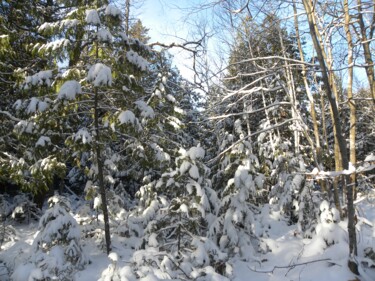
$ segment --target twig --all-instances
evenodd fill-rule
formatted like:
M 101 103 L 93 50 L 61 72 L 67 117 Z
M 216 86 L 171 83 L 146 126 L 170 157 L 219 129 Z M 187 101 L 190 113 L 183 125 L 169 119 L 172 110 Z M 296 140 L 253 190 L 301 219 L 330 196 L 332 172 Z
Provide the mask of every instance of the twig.
M 248 267 L 251 271 L 259 273 L 274 273 L 275 270 L 278 269 L 293 268 L 297 266 L 307 265 L 308 264 L 325 261 L 331 261 L 331 259 L 327 258 L 325 259 L 315 260 L 307 262 L 294 264 L 285 266 L 274 266 L 272 270 L 265 271 L 261 271 Z M 332 262 L 330 262 L 334 265 L 339 265 Z
M 191 280 L 191 277 L 177 264 L 172 258 L 167 255 L 166 256 L 179 270 L 186 276 L 188 280 Z
M 151 47 L 157 46 L 168 49 L 178 47 L 176 48 L 181 48 L 187 51 L 191 52 L 196 53 L 196 50 L 190 48 L 189 45 L 195 45 L 196 47 L 201 45 L 203 38 L 201 40 L 192 42 L 186 42 L 181 44 L 173 42 L 174 43 L 169 44 L 165 44 L 160 42 L 156 42 L 149 44 L 147 44 Z

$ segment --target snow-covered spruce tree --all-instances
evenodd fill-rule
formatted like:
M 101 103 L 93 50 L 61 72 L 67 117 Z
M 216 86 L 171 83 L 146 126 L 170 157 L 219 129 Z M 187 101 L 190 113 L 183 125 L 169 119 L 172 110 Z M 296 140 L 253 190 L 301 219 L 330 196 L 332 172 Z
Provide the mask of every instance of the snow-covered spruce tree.
M 39 219 L 41 215 L 41 211 L 37 206 L 31 199 L 32 199 L 30 195 L 31 194 L 22 193 L 13 197 L 12 204 L 12 209 L 11 218 L 16 221 L 19 222 L 23 222 L 30 223 L 32 218 L 34 220 L 39 220 Z
M 43 72 L 44 76 L 38 74 L 34 80 L 39 81 L 41 76 L 42 83 L 54 84 L 56 88 L 50 102 L 51 106 L 40 116 L 45 118 L 46 122 L 55 122 L 55 126 L 47 131 L 59 138 L 55 143 L 50 137 L 52 145 L 61 144 L 66 148 L 58 151 L 65 151 L 66 158 L 59 159 L 69 163 L 69 169 L 78 166 L 86 175 L 87 179 L 93 181 L 93 186 L 97 186 L 101 199 L 104 218 L 105 242 L 108 253 L 110 248 L 109 224 L 106 195 L 106 187 L 113 185 L 114 178 L 119 178 L 124 174 L 120 164 L 114 177 L 112 172 L 108 174 L 111 164 L 108 160 L 115 158 L 121 160 L 122 165 L 129 163 L 130 155 L 125 157 L 113 156 L 116 151 L 125 151 L 123 144 L 128 139 L 137 140 L 142 130 L 142 126 L 134 114 L 137 108 L 135 102 L 143 92 L 142 88 L 138 82 L 142 72 L 147 69 L 147 61 L 141 56 L 149 52 L 148 48 L 137 40 L 128 37 L 122 32 L 121 21 L 121 11 L 113 5 L 108 5 L 108 1 L 98 1 L 94 7 L 80 2 L 76 6 L 63 2 L 60 7 L 65 11 L 60 20 L 52 23 L 46 22 L 40 26 L 39 32 L 43 34 L 54 34 L 50 42 L 34 47 L 40 56 L 67 60 L 67 66 L 58 70 L 58 73 L 50 71 Z
M 178 155 L 179 143 L 184 138 L 183 123 L 179 120 L 184 111 L 179 107 L 179 97 L 174 89 L 178 89 L 179 77 L 170 67 L 170 61 L 164 61 L 164 56 L 162 53 L 160 57 L 156 55 L 154 58 L 154 63 L 150 66 L 152 78 L 147 83 L 151 84 L 151 93 L 148 98 L 147 102 L 148 106 L 143 105 L 144 110 L 152 107 L 155 109 L 146 111 L 140 115 L 148 116 L 151 112 L 154 118 L 147 120 L 144 116 L 141 120 L 142 124 L 146 124 L 142 143 L 137 144 L 143 148 L 143 154 L 132 152 L 133 160 L 140 159 L 135 163 L 142 163 L 143 167 L 143 183 L 136 195 L 139 200 L 139 203 L 132 213 L 132 217 L 136 218 L 142 214 L 153 209 L 157 203 L 157 198 L 158 194 L 154 188 L 164 172 L 169 171 L 175 167 L 175 159 Z M 130 220 L 131 233 L 138 237 L 142 237 L 144 228 L 153 216 L 146 219 L 140 219 Z M 137 230 L 136 224 L 141 224 L 140 230 Z M 137 104 L 142 105 L 142 103 Z
M 265 175 L 260 172 L 260 165 L 257 157 L 253 152 L 252 144 L 245 137 L 246 133 L 243 128 L 247 121 L 243 119 L 227 119 L 219 123 L 219 125 L 225 123 L 226 125 L 231 124 L 233 131 L 228 131 L 225 125 L 219 129 L 218 141 L 219 153 L 217 163 L 213 168 L 215 172 L 213 178 L 213 185 L 218 194 L 220 199 L 219 212 L 216 220 L 210 227 L 209 234 L 212 240 L 217 242 L 221 249 L 226 252 L 231 256 L 238 254 L 243 258 L 247 260 L 255 258 L 257 250 L 252 246 L 257 244 L 254 226 L 254 213 L 259 213 L 260 207 L 267 195 L 267 191 L 264 189 Z
M 16 2 L 5 2 L 0 7 L 0 61 L 2 62 L 0 68 L 1 75 L 0 88 L 1 93 L 0 108 L 0 183 L 12 183 L 11 177 L 14 172 L 9 163 L 13 158 L 18 159 L 24 156 L 25 149 L 18 140 L 17 135 L 12 133 L 15 124 L 20 121 L 23 117 L 17 116 L 13 109 L 13 105 L 19 98 L 24 100 L 38 96 L 36 92 L 26 92 L 22 91 L 20 86 L 24 81 L 24 74 L 26 71 L 29 75 L 43 69 L 50 63 L 46 60 L 41 60 L 33 54 L 32 44 L 45 42 L 46 39 L 38 35 L 37 30 L 38 26 L 47 18 L 52 19 L 55 15 L 55 10 L 51 2 L 45 3 L 38 1 L 21 0 Z M 50 10 L 47 15 L 46 10 Z
M 348 242 L 348 235 L 344 228 L 341 227 L 339 223 L 340 221 L 340 216 L 339 212 L 335 207 L 331 207 L 327 200 L 323 200 L 320 204 L 319 208 L 318 221 L 315 231 L 314 235 L 310 244 L 306 245 L 304 251 L 307 255 L 311 250 L 323 252 L 329 247 L 336 244 L 344 244 L 346 249 Z
M 61 142 L 57 136 L 52 133 L 58 124 L 55 119 L 56 115 L 49 113 L 48 109 L 51 105 L 51 99 L 54 92 L 53 78 L 52 78 L 56 62 L 51 59 L 44 63 L 41 71 L 41 64 L 37 64 L 35 68 L 26 68 L 20 71 L 19 78 L 20 82 L 17 86 L 15 90 L 20 98 L 12 104 L 12 112 L 17 116 L 13 119 L 18 121 L 13 128 L 13 135 L 16 139 L 11 142 L 14 145 L 13 152 L 7 155 L 8 162 L 1 163 L 6 172 L 11 180 L 26 190 L 36 194 L 45 194 L 56 178 L 63 178 L 65 173 L 65 165 L 60 156 L 63 152 L 56 148 L 57 144 Z M 37 43 L 33 46 L 38 46 L 42 43 Z
M 42 274 L 41 279 L 46 280 L 72 280 L 72 275 L 75 271 L 83 269 L 88 262 L 88 260 L 83 251 L 80 244 L 80 230 L 76 221 L 70 213 L 70 205 L 67 198 L 60 196 L 53 196 L 48 201 L 49 207 L 41 218 L 39 224 L 38 232 L 34 240 L 33 245 L 35 252 L 33 259 L 36 268 L 40 269 Z
M 212 222 L 216 212 L 216 207 L 219 203 L 215 192 L 212 190 L 210 180 L 208 179 L 209 169 L 203 164 L 204 150 L 200 146 L 191 148 L 187 151 L 180 147 L 179 155 L 176 159 L 176 167 L 164 173 L 156 183 L 150 183 L 141 188 L 139 194 L 141 203 L 148 203 L 148 207 L 141 212 L 129 217 L 129 228 L 143 237 L 144 243 L 142 247 L 146 249 L 138 251 L 133 256 L 135 274 L 139 277 L 144 277 L 152 271 L 159 276 L 168 276 L 181 279 L 192 278 L 198 278 L 202 274 L 215 274 L 212 266 L 223 264 L 226 257 L 212 241 L 206 237 L 207 228 Z M 149 268 L 143 267 L 144 263 L 148 264 Z M 156 268 L 155 263 L 160 267 L 161 271 Z M 149 255 L 150 251 L 156 255 Z

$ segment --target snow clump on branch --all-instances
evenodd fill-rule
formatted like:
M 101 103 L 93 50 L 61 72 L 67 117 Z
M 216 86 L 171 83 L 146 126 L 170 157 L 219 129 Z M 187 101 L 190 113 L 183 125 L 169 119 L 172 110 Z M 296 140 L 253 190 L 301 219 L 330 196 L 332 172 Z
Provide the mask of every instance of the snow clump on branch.
M 96 25 L 100 25 L 100 19 L 98 14 L 96 10 L 92 9 L 90 10 L 86 10 L 86 22 L 89 24 Z
M 76 95 L 82 93 L 81 87 L 80 83 L 74 80 L 69 80 L 71 81 L 67 81 L 62 85 L 57 97 L 58 100 L 65 99 L 70 100 L 74 100 L 76 97 Z
M 112 85 L 112 79 L 111 68 L 101 63 L 97 63 L 91 67 L 88 73 L 87 79 L 89 82 L 93 82 L 93 83 L 95 87 L 107 85 L 110 86 Z

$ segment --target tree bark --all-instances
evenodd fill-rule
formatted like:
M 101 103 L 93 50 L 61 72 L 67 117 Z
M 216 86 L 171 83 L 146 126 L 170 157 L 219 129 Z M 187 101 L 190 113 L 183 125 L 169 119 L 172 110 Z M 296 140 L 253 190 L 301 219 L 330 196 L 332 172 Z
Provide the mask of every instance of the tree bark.
M 125 3 L 125 33 L 128 37 L 129 36 L 130 24 L 130 0 L 126 0 Z
M 366 65 L 365 68 L 368 80 L 373 101 L 375 104 L 375 96 L 374 67 L 371 52 L 370 46 L 370 42 L 367 37 L 366 32 L 366 28 L 364 23 L 362 5 L 362 0 L 357 0 L 358 18 L 359 25 L 362 39 L 361 37 L 361 42 L 362 42 Z M 373 31 L 373 27 L 371 27 L 371 34 Z M 373 38 L 368 38 L 371 39 Z
M 338 142 L 344 170 L 345 169 L 349 169 L 349 164 L 346 143 L 342 130 L 339 118 L 339 111 L 336 102 L 336 98 L 332 90 L 332 86 L 328 75 L 328 71 L 324 57 L 322 47 L 318 40 L 317 33 L 317 27 L 315 21 L 313 4 L 311 0 L 303 0 L 303 3 L 307 16 L 310 33 L 322 73 L 322 79 L 327 91 L 327 97 L 331 107 L 332 111 L 335 132 L 338 137 Z M 355 215 L 353 200 L 352 186 L 350 184 L 347 188 L 347 199 L 348 221 L 349 247 L 350 257 L 349 256 L 348 266 L 353 273 L 358 274 L 358 266 L 354 260 L 353 257 L 357 255 L 357 245 L 354 219 Z
M 99 102 L 98 89 L 96 86 L 94 89 L 94 119 L 95 135 L 96 133 L 95 140 L 95 144 L 94 144 L 96 156 L 98 171 L 98 175 L 97 175 L 99 183 L 99 188 L 102 202 L 101 207 L 103 212 L 104 224 L 105 235 L 106 249 L 107 254 L 109 254 L 111 250 L 111 244 L 110 231 L 108 211 L 105 186 L 104 183 L 104 179 L 103 162 L 101 157 L 100 140 L 99 116 Z M 96 42 L 96 61 L 99 57 L 99 44 L 100 43 Z M 97 27 L 97 33 L 99 28 Z
M 349 12 L 349 7 L 348 0 L 344 0 L 345 24 L 345 29 L 346 37 L 348 45 L 348 66 L 349 64 L 348 73 L 348 79 L 347 90 L 348 100 L 350 111 L 350 132 L 349 139 L 350 147 L 349 145 L 350 151 L 350 161 L 355 167 L 356 163 L 356 106 L 355 101 L 353 98 L 353 48 L 354 48 L 352 39 L 352 35 L 350 29 L 350 20 L 351 18 Z M 355 186 L 356 178 L 356 173 L 352 173 L 350 177 L 350 184 L 354 186 L 354 192 L 353 196 L 355 201 L 356 195 L 356 190 Z
M 96 135 L 95 150 L 98 170 L 98 174 L 99 188 L 102 202 L 101 207 L 103 212 L 105 232 L 105 236 L 106 248 L 107 254 L 109 254 L 111 250 L 111 244 L 110 233 L 109 220 L 107 204 L 106 193 L 104 182 L 103 162 L 101 158 L 101 152 L 99 140 L 100 140 L 99 118 L 98 113 L 98 91 L 95 87 L 94 116 L 94 123 Z
M 322 150 L 320 142 L 320 137 L 315 107 L 315 103 L 314 99 L 310 90 L 310 87 L 307 78 L 307 71 L 306 67 L 304 63 L 301 64 L 302 70 L 302 76 L 305 88 L 306 93 L 308 97 L 310 104 L 311 116 L 313 124 L 314 135 L 315 139 L 316 154 L 316 158 L 319 165 L 321 164 L 322 160 Z M 305 63 L 304 55 L 301 42 L 299 31 L 297 11 L 296 5 L 294 0 L 293 2 L 294 20 L 296 36 L 301 61 Z

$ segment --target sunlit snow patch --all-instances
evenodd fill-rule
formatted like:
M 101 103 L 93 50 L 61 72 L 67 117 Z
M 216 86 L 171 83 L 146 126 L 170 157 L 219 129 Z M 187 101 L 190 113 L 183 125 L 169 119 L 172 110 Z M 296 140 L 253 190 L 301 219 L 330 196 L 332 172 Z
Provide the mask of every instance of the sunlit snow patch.
M 106 85 L 111 86 L 112 84 L 112 78 L 111 69 L 107 66 L 101 63 L 97 63 L 91 67 L 88 73 L 87 79 L 89 82 L 93 82 L 94 86 L 97 86 L 95 87 Z
M 86 10 L 86 22 L 89 24 L 96 25 L 100 25 L 100 19 L 98 14 L 96 10 L 92 9 L 90 10 Z
M 76 95 L 82 93 L 80 83 L 74 80 L 69 80 L 71 81 L 66 81 L 61 87 L 57 97 L 57 99 L 61 99 L 74 100 L 76 97 Z

